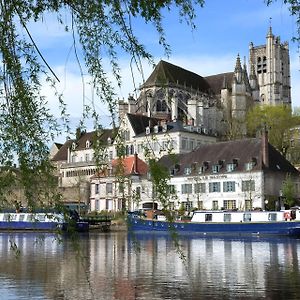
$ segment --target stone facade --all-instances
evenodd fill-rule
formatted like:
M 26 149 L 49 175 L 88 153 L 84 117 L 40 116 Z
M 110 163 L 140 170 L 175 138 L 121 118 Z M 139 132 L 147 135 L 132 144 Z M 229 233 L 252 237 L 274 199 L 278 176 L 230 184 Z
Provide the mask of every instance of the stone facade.
M 289 52 L 287 43 L 281 43 L 280 38 L 273 35 L 270 27 L 266 37 L 266 44 L 261 46 L 255 46 L 251 42 L 249 50 L 249 75 L 245 61 L 242 65 L 239 55 L 237 57 L 234 71 L 226 73 L 204 77 L 164 61 L 160 61 L 150 76 L 140 88 L 140 95 L 136 100 L 131 96 L 127 103 L 120 101 L 120 116 L 124 116 L 126 112 L 143 114 L 149 117 L 164 119 L 168 121 L 181 121 L 185 124 L 201 128 L 205 132 L 217 136 L 229 135 L 228 131 L 232 130 L 233 123 L 241 128 L 236 128 L 241 136 L 246 135 L 246 128 L 244 123 L 246 114 L 250 107 L 254 105 L 271 104 L 269 105 L 291 104 Z

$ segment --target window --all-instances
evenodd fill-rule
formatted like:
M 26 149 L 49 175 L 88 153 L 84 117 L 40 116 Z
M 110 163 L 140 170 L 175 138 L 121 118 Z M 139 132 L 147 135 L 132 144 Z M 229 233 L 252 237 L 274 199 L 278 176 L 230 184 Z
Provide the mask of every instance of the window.
M 112 183 L 107 183 L 106 186 L 106 193 L 112 193 Z
M 236 166 L 236 164 L 232 163 L 228 163 L 226 166 L 226 170 L 227 172 L 231 172 L 235 170 Z
M 85 154 L 85 161 L 88 162 L 90 161 L 90 157 L 89 154 Z
M 268 216 L 268 220 L 271 221 L 277 221 L 277 214 L 275 213 L 269 213 Z
M 245 210 L 251 210 L 252 208 L 252 200 L 245 200 Z
M 245 180 L 247 181 L 242 181 L 242 190 L 243 192 L 248 191 L 255 191 L 255 181 L 253 180 Z
M 225 210 L 231 210 L 236 209 L 236 200 L 224 200 L 223 202 L 223 206 Z
M 99 184 L 95 184 L 95 194 L 99 194 Z
M 209 184 L 209 192 L 211 193 L 216 192 L 220 192 L 220 182 L 212 182 L 210 183 Z
M 198 174 L 203 174 L 205 171 L 205 167 L 204 166 L 200 166 L 198 169 Z
M 245 164 L 245 170 L 247 171 L 251 171 L 253 168 L 255 164 L 254 162 L 249 162 Z
M 72 155 L 71 160 L 72 163 L 75 163 L 76 161 L 76 156 L 74 155 Z
M 213 221 L 212 220 L 212 214 L 205 214 L 205 222 Z
M 206 191 L 205 187 L 205 183 L 197 183 L 195 184 L 194 185 L 194 193 L 205 193 Z
M 212 168 L 212 172 L 214 173 L 218 173 L 220 170 L 220 165 L 213 165 Z
M 176 193 L 176 186 L 174 185 L 170 185 L 168 186 L 169 192 L 169 194 L 175 195 Z
M 219 201 L 215 200 L 212 202 L 212 209 L 214 210 L 218 210 L 218 202 Z
M 124 183 L 123 182 L 119 182 L 119 193 L 123 193 L 124 191 Z
M 243 216 L 243 221 L 246 222 L 251 222 L 251 213 L 244 213 Z
M 99 200 L 95 200 L 95 210 L 98 211 L 99 211 Z
M 190 140 L 189 143 L 189 149 L 192 150 L 194 149 L 194 140 Z
M 86 148 L 90 148 L 90 141 L 88 139 L 86 142 Z
M 113 151 L 109 151 L 109 159 L 112 160 L 113 158 Z
M 141 196 L 141 187 L 136 187 L 136 194 L 137 198 L 140 198 Z
M 186 166 L 188 167 L 185 167 L 184 172 L 185 175 L 190 175 L 192 170 L 190 166 Z
M 225 213 L 224 216 L 224 222 L 231 222 L 231 214 Z
M 223 182 L 223 192 L 235 192 L 235 182 L 233 181 L 226 181 L 228 182 Z
M 181 143 L 181 149 L 186 150 L 188 150 L 188 140 L 186 138 L 182 138 Z
M 192 184 L 182 184 L 181 186 L 182 194 L 191 194 L 192 192 Z

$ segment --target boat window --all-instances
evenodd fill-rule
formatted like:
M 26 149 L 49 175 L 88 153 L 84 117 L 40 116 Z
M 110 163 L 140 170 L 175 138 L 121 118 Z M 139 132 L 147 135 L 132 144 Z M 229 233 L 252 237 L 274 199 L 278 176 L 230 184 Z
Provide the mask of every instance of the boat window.
M 23 221 L 25 217 L 24 213 L 23 215 L 22 213 L 19 217 L 19 221 Z
M 231 222 L 231 214 L 230 213 L 226 213 L 225 215 L 224 213 L 224 222 Z
M 271 221 L 276 221 L 277 219 L 277 214 L 275 213 L 269 213 L 268 216 L 268 220 Z
M 41 222 L 44 222 L 45 220 L 45 215 L 38 215 L 37 220 Z
M 11 221 L 16 221 L 17 217 L 17 214 L 12 214 L 11 217 Z
M 28 222 L 32 222 L 35 221 L 34 215 L 32 214 L 28 214 L 27 216 L 27 220 Z
M 212 221 L 212 214 L 205 214 L 205 222 Z
M 251 220 L 251 213 L 244 213 L 243 216 L 243 221 L 246 222 L 250 222 Z
M 9 213 L 5 213 L 3 219 L 5 221 L 10 221 L 11 220 L 10 215 Z

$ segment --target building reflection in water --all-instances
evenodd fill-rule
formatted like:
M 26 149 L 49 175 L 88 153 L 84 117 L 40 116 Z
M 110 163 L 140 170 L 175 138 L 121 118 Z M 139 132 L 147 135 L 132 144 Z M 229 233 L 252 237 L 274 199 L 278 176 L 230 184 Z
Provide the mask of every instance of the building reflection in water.
M 265 298 L 274 299 L 298 299 L 300 294 L 300 275 L 299 270 L 300 240 L 292 239 L 217 239 L 193 237 L 184 237 L 179 240 L 181 248 L 187 259 L 181 259 L 172 239 L 166 235 L 139 234 L 134 236 L 125 232 L 111 233 L 93 233 L 82 235 L 74 244 L 70 238 L 62 237 L 61 240 L 50 234 L 13 233 L 0 233 L 0 278 L 2 285 L 0 289 L 1 295 L 15 295 L 19 299 L 27 299 L 33 296 L 37 299 L 190 299 L 202 299 L 202 297 L 244 298 L 251 299 Z M 11 242 L 15 243 L 21 252 L 17 257 L 10 247 Z M 80 251 L 76 251 L 78 241 Z

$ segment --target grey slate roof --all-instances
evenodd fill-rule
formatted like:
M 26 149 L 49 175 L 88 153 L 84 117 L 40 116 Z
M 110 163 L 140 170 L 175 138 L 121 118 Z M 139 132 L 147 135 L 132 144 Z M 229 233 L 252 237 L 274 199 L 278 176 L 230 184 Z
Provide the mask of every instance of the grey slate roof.
M 165 85 L 172 86 L 185 86 L 188 88 L 192 88 L 199 91 L 207 93 L 210 91 L 210 86 L 204 78 L 197 74 L 165 61 L 161 60 L 157 65 L 152 73 L 146 81 L 142 86 L 142 88 L 156 86 L 167 86 Z
M 234 72 L 230 72 L 224 73 L 203 77 L 197 74 L 185 69 L 165 61 L 161 60 L 156 66 L 154 70 L 146 81 L 142 86 L 142 88 L 150 87 L 155 86 L 186 86 L 186 88 L 192 88 L 200 91 L 206 93 L 220 94 L 222 88 L 226 88 L 231 86 L 232 81 Z
M 273 146 L 268 143 L 269 161 L 269 167 L 265 167 L 262 162 L 262 141 L 259 137 L 253 139 L 248 139 L 215 143 L 215 144 L 202 145 L 190 153 L 178 155 L 176 160 L 171 159 L 167 156 L 162 157 L 160 161 L 161 165 L 171 169 L 174 167 L 175 163 L 180 165 L 180 168 L 176 175 L 184 175 L 184 168 L 196 163 L 196 166 L 202 166 L 204 162 L 208 162 L 208 168 L 205 174 L 212 174 L 212 166 L 223 162 L 223 166 L 217 174 L 227 173 L 226 166 L 229 163 L 233 163 L 236 159 L 237 165 L 235 172 L 245 172 L 245 164 L 255 160 L 256 163 L 251 171 L 256 171 L 263 170 L 267 171 L 284 172 L 294 174 L 300 174 L 295 167 L 280 154 Z
M 67 157 L 68 149 L 69 148 L 71 147 L 73 142 L 76 142 L 76 149 L 74 150 L 81 150 L 86 149 L 86 141 L 89 140 L 92 146 L 92 144 L 95 139 L 95 131 L 90 131 L 92 132 L 87 132 L 82 134 L 80 138 L 76 141 L 75 139 L 70 139 L 65 142 L 51 160 L 54 161 L 67 161 Z M 113 142 L 113 129 L 103 129 L 101 134 L 100 139 L 104 144 L 105 145 L 107 145 L 107 141 L 108 137 L 111 137 Z
M 91 146 L 96 137 L 96 131 L 93 131 L 89 132 L 83 133 L 76 143 L 76 150 L 81 150 L 86 149 L 86 142 L 89 141 L 91 142 Z M 102 144 L 107 145 L 107 140 L 110 136 L 113 142 L 113 129 L 102 129 L 101 131 L 100 140 L 104 143 Z
M 214 94 L 219 94 L 221 93 L 221 89 L 230 87 L 231 85 L 234 73 L 235 72 L 227 72 L 229 73 L 225 73 L 208 76 L 204 77 L 205 79 L 208 83 L 210 87 Z
M 72 143 L 76 140 L 69 139 L 71 140 L 68 140 L 62 145 L 58 151 L 53 157 L 51 160 L 54 161 L 67 161 L 67 158 L 68 148 L 71 147 Z
M 146 127 L 148 127 L 150 122 L 151 126 L 152 127 L 159 124 L 160 119 L 155 118 L 137 114 L 133 114 L 127 113 L 127 116 L 132 127 L 135 133 L 135 135 L 145 134 Z

